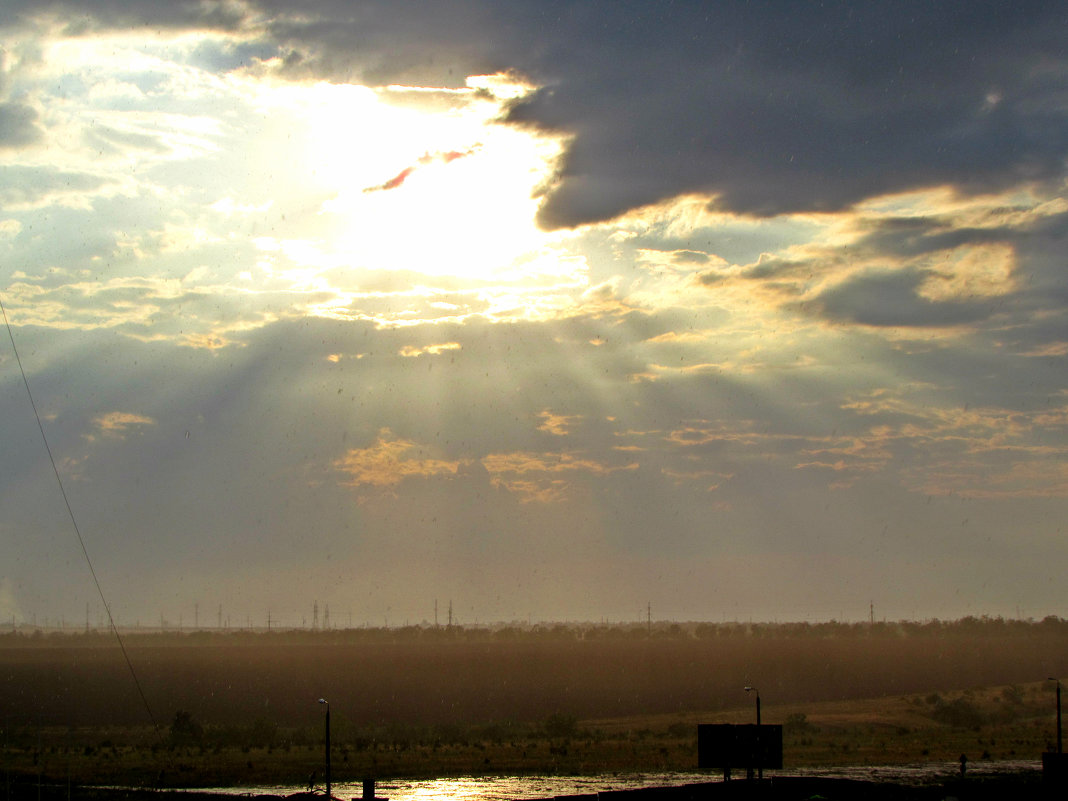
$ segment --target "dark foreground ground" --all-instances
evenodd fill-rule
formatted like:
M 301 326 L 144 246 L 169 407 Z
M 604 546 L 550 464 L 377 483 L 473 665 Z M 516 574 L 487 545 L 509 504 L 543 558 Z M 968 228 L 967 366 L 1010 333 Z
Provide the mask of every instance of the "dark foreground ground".
M 963 801 L 984 801 L 996 799 L 1065 799 L 1068 788 L 1047 786 L 1038 771 L 979 777 L 917 786 L 834 778 L 794 777 L 769 778 L 761 782 L 740 780 L 664 788 L 651 787 L 646 789 L 603 792 L 596 795 L 559 797 L 556 801 L 719 801 L 723 799 L 766 799 L 770 801 L 811 801 L 815 799 L 842 801 L 857 799 L 876 801 L 934 801 L 954 798 Z M 202 792 L 136 790 L 34 784 L 19 782 L 8 786 L 4 797 L 10 801 L 223 801 L 250 796 L 226 796 Z M 326 801 L 322 793 L 303 793 L 285 797 L 268 795 L 252 796 L 259 801 Z
M 91 787 L 321 787 L 325 737 L 322 698 L 329 698 L 334 781 L 461 776 L 574 775 L 692 771 L 696 764 L 699 723 L 752 723 L 754 702 L 744 688 L 752 674 L 760 675 L 764 722 L 782 725 L 786 768 L 953 763 L 966 754 L 969 768 L 1037 758 L 1056 743 L 1055 683 L 1046 677 L 1068 674 L 1068 621 L 1053 618 L 1038 622 L 967 619 L 953 623 L 842 625 L 700 624 L 654 628 L 568 627 L 486 630 L 435 628 L 267 633 L 129 634 L 127 665 L 112 639 L 100 634 L 0 634 L 0 801 L 156 797 L 168 791 L 135 793 Z M 745 783 L 645 794 L 640 801 L 701 801 L 722 798 L 1068 798 L 1068 793 L 1046 793 L 1035 775 L 982 773 L 960 786 L 907 787 L 845 779 L 781 778 L 761 786 Z M 143 704 L 138 704 L 131 673 L 137 674 Z M 187 792 L 173 801 L 203 801 Z

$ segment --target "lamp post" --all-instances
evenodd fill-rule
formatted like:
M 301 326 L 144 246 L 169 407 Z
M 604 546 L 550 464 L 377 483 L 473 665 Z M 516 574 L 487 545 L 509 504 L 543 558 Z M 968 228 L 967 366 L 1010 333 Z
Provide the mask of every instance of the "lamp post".
M 323 698 L 319 698 L 318 703 L 325 705 L 325 765 L 326 797 L 328 801 L 332 798 L 331 793 L 331 775 L 330 752 L 330 710 L 329 703 Z
M 1062 722 L 1061 699 L 1061 684 L 1059 679 L 1050 676 L 1048 680 L 1056 682 L 1056 694 L 1057 714 L 1056 718 L 1057 734 L 1057 754 L 1063 753 L 1062 742 Z
M 748 693 L 752 692 L 755 693 L 756 705 L 757 742 L 758 779 L 762 779 L 763 744 L 760 731 L 761 721 L 761 706 L 759 690 L 751 685 L 745 685 L 744 690 Z

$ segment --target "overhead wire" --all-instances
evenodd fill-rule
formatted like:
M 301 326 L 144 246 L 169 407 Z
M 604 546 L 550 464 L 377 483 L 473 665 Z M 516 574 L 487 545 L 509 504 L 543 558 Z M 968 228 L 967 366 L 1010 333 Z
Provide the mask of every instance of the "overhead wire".
M 0 296 L 0 309 L 27 395 L 58 486 L 71 523 L 97 592 L 105 611 L 109 626 L 117 642 L 139 696 L 156 733 L 157 737 L 161 736 L 159 727 L 117 626 L 81 532 L 50 446 L 37 405 L 32 394 L 25 369 L 21 360 L 10 323 Z

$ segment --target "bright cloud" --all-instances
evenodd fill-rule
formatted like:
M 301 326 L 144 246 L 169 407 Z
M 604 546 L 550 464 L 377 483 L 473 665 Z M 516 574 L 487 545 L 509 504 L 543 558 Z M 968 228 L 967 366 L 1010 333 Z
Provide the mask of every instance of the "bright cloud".
M 395 486 L 410 478 L 426 478 L 455 476 L 462 462 L 435 459 L 425 455 L 424 449 L 413 441 L 393 438 L 392 432 L 383 429 L 374 445 L 361 449 L 351 449 L 333 463 L 334 468 L 346 475 L 345 484 L 355 487 L 366 485 L 379 488 Z

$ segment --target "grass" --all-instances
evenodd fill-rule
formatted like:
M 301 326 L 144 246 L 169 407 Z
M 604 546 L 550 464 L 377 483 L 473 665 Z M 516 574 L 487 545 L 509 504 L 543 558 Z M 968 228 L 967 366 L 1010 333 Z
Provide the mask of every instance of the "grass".
M 750 723 L 754 709 L 748 705 L 727 710 L 581 720 L 555 715 L 538 725 L 452 728 L 446 741 L 441 730 L 359 732 L 334 740 L 332 771 L 335 781 L 354 781 L 369 775 L 381 778 L 505 774 L 592 774 L 610 772 L 689 771 L 696 769 L 696 723 Z M 963 752 L 973 765 L 986 760 L 1037 759 L 1055 738 L 1052 696 L 1047 681 L 1028 684 L 996 686 L 943 694 L 936 693 L 776 706 L 765 701 L 763 722 L 784 724 L 784 768 L 894 764 L 937 761 L 955 762 Z M 265 748 L 212 742 L 213 731 L 206 727 L 196 742 L 159 744 L 147 729 L 36 729 L 35 740 L 3 748 L 3 770 L 8 777 L 45 777 L 53 783 L 178 787 L 322 784 L 323 743 L 301 730 L 275 732 L 276 743 Z

